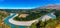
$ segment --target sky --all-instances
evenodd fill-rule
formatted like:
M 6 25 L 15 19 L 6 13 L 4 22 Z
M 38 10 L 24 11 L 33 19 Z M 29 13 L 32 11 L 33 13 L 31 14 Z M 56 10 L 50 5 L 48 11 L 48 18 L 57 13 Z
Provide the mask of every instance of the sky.
M 60 4 L 60 0 L 0 0 L 0 9 L 7 9 L 5 8 L 10 9 L 29 9 L 39 7 L 44 6 L 50 4 Z

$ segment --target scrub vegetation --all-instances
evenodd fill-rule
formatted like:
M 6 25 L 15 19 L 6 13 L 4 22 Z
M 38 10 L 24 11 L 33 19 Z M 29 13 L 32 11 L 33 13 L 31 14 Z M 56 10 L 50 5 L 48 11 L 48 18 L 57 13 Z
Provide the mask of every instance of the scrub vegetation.
M 42 10 L 34 10 L 26 11 L 22 13 L 20 13 L 16 18 L 15 16 L 14 20 L 21 21 L 28 21 L 37 19 L 42 16 L 46 14 L 51 12 L 53 10 L 45 9 L 46 10 L 40 9 Z M 27 16 L 24 18 L 22 17 Z M 29 14 L 28 15 L 28 16 L 25 15 Z M 23 14 L 23 15 L 22 16 L 22 14 Z M 19 16 L 20 16 L 20 17 L 19 18 Z
M 0 10 L 0 28 L 12 28 L 10 26 L 4 23 L 4 18 L 5 18 L 11 14 L 9 13 L 18 13 L 19 15 L 18 16 L 14 18 L 14 20 L 21 21 L 28 21 L 36 19 L 48 13 L 53 12 L 53 10 L 48 9 L 42 10 L 36 9 L 38 10 L 27 10 L 29 11 L 25 10 L 24 11 L 22 10 L 23 11 L 19 10 L 15 11 L 17 10 L 10 11 L 12 10 Z M 49 20 L 42 22 L 41 19 L 38 23 L 34 23 L 29 27 L 32 28 L 60 28 L 60 10 L 57 10 L 55 14 L 56 15 L 56 19 L 52 19 L 52 18 Z M 18 17 L 22 14 L 28 14 L 28 16 L 26 18 Z M 18 26 L 15 27 L 18 28 Z M 26 26 L 26 28 L 27 28 L 27 27 Z

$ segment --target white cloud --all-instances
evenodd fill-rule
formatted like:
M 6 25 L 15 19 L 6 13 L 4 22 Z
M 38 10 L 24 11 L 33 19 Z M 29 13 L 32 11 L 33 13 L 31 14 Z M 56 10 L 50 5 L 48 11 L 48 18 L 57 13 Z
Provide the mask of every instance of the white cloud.
M 0 9 L 32 9 L 36 7 L 29 8 L 27 6 L 26 8 L 22 7 L 23 8 L 19 7 L 0 7 Z

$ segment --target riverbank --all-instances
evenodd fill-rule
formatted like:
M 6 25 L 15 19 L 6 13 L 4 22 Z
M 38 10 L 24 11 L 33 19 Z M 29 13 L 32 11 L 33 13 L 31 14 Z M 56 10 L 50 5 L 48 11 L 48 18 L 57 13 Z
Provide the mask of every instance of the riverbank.
M 12 19 L 14 18 L 9 19 L 9 22 L 15 25 L 24 26 L 31 26 L 32 23 L 37 22 L 38 22 L 41 17 L 38 19 L 37 19 L 30 21 L 17 21 Z M 45 15 L 42 17 L 42 21 L 49 20 L 51 18 L 55 18 L 50 16 L 50 15 L 55 16 L 52 12 L 49 16 L 49 14 Z
M 37 19 L 30 21 L 16 21 L 11 18 L 10 20 L 9 18 L 9 22 L 16 25 L 23 26 L 31 26 L 32 23 L 37 22 L 38 22 L 38 19 Z

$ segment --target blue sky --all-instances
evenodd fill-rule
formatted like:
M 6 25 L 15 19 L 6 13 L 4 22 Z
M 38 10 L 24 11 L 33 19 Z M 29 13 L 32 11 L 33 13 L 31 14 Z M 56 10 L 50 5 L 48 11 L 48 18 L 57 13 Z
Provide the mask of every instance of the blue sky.
M 5 8 L 12 9 L 10 8 L 14 9 L 18 9 L 16 8 L 21 9 L 27 9 L 39 7 L 44 6 L 50 4 L 60 4 L 60 0 L 0 0 L 0 8 L 5 9 Z

